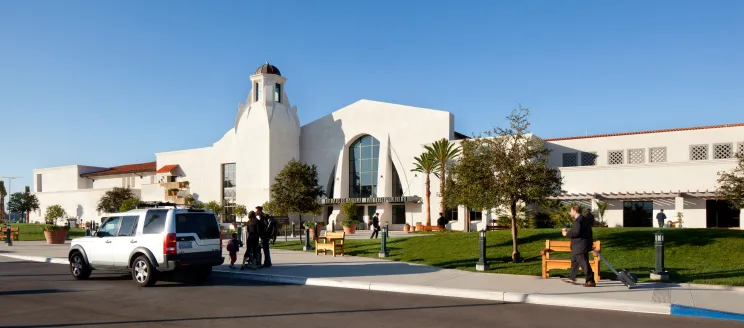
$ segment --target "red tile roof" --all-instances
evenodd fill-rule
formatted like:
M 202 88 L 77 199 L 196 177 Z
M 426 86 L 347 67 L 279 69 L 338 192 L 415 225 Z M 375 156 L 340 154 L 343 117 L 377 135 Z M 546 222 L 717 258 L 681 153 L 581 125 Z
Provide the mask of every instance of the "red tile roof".
M 713 129 L 720 128 L 736 127 L 740 127 L 744 126 L 744 123 L 740 123 L 736 124 L 715 125 L 711 126 L 700 126 L 696 127 L 680 128 L 667 129 L 644 131 L 634 132 L 630 132 L 610 134 L 602 134 L 583 136 L 566 137 L 547 139 L 543 140 L 549 142 L 553 141 L 557 141 L 579 139 L 599 138 L 604 137 L 624 136 L 656 133 L 675 132 L 695 130 Z
M 147 163 L 131 164 L 119 166 L 112 167 L 105 170 L 83 174 L 80 176 L 83 177 L 105 176 L 112 175 L 125 174 L 134 173 L 155 172 L 157 167 L 155 162 L 149 162 Z
M 174 169 L 178 167 L 178 164 L 173 164 L 175 165 L 166 165 L 157 170 L 156 174 L 164 174 L 172 172 Z

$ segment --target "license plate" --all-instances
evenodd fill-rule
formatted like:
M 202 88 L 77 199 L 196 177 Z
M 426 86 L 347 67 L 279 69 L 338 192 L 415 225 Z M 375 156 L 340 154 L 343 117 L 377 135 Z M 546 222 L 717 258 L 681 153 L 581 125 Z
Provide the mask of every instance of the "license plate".
M 181 249 L 188 249 L 192 248 L 192 242 L 190 241 L 180 241 L 182 242 L 178 242 L 178 248 Z

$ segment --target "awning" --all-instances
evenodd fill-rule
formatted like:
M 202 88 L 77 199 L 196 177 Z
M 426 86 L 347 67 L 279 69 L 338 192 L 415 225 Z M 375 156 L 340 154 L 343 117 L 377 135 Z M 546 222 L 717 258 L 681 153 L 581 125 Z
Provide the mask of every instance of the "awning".
M 340 204 L 351 202 L 357 204 L 363 204 L 386 203 L 417 203 L 421 201 L 421 197 L 415 196 L 408 196 L 404 197 L 377 197 L 355 198 L 332 198 L 322 199 L 318 201 L 323 205 Z
M 716 192 L 707 190 L 694 190 L 696 191 L 689 190 L 685 191 L 679 190 L 677 191 L 652 191 L 616 192 L 586 193 L 569 193 L 565 192 L 557 196 L 551 197 L 549 199 L 564 200 L 588 200 L 592 199 L 607 200 L 636 200 L 657 199 L 681 197 L 688 197 L 708 199 L 716 198 Z
M 176 164 L 172 164 L 174 165 L 166 165 L 157 170 L 156 174 L 171 174 L 173 170 L 175 170 L 180 165 Z

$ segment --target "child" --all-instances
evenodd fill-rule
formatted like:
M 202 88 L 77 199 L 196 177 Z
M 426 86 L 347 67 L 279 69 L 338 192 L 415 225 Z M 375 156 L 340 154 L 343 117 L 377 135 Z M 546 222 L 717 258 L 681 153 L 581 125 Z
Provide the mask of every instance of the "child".
M 236 238 L 238 237 L 237 233 L 233 233 L 232 236 L 231 240 L 228 242 L 227 249 L 229 253 L 230 257 L 230 268 L 233 269 L 236 267 L 234 265 L 237 259 L 237 255 L 240 247 L 243 247 L 243 243 Z

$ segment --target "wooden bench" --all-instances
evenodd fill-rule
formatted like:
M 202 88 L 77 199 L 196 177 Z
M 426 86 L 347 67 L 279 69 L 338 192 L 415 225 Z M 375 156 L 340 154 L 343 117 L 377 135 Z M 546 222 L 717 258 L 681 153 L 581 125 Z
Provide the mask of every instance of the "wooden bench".
M 509 226 L 491 225 L 490 225 L 486 227 L 487 232 L 488 231 L 505 230 L 509 230 L 510 228 Z
M 551 253 L 562 252 L 571 253 L 571 248 L 570 241 L 556 241 L 546 240 L 546 244 L 545 249 L 541 251 L 542 259 L 542 278 L 547 279 L 549 275 L 549 271 L 552 269 L 571 269 L 571 263 L 570 259 L 551 259 Z M 589 264 L 594 273 L 595 281 L 600 281 L 599 258 L 594 255 L 591 251 L 592 254 L 589 261 Z M 600 241 L 598 240 L 593 243 L 594 250 L 601 251 L 600 246 Z
M 439 226 L 427 225 L 429 226 L 426 225 L 422 226 L 422 231 L 444 231 L 444 229 L 443 229 Z
M 335 257 L 338 249 L 340 252 L 341 256 L 344 256 L 344 248 L 345 234 L 343 231 L 339 232 L 331 232 L 327 231 L 325 236 L 319 237 L 315 239 L 315 254 L 317 255 L 321 250 L 325 256 L 328 251 L 332 251 L 333 256 Z
M 19 241 L 19 227 L 12 227 L 10 228 L 11 236 L 12 240 L 17 241 Z M 0 229 L 0 234 L 1 232 L 0 239 L 4 241 L 7 235 L 7 228 L 4 227 Z

